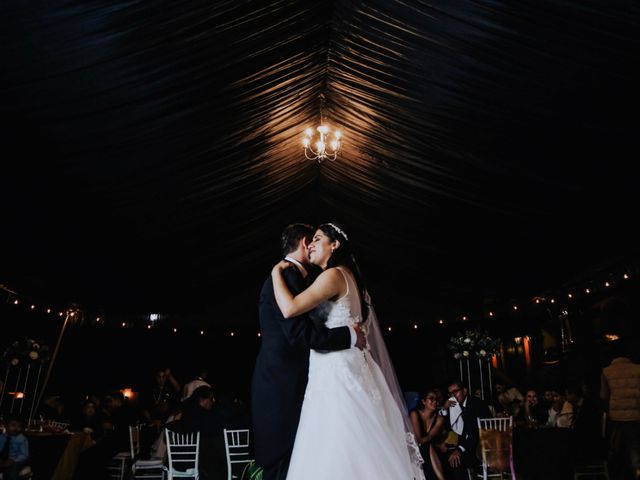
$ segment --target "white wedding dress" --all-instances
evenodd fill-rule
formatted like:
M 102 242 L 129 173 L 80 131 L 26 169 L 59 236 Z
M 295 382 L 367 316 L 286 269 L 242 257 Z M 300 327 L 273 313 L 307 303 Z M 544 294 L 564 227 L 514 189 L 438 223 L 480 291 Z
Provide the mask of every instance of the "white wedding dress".
M 309 377 L 288 473 L 287 480 L 349 480 L 353 479 L 382 480 L 410 480 L 414 478 L 402 414 L 388 387 L 384 376 L 367 349 L 363 351 L 353 347 L 346 350 L 325 353 L 310 351 Z M 345 277 L 348 287 L 347 295 L 334 302 L 328 301 L 319 306 L 322 316 L 327 315 L 326 326 L 332 328 L 359 323 L 361 310 L 357 286 L 350 272 L 338 267 Z

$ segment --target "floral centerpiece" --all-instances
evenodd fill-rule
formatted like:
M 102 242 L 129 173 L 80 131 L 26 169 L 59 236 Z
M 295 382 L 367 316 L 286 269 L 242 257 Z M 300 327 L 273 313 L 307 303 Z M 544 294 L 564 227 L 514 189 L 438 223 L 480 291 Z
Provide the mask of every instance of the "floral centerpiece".
M 456 360 L 474 358 L 490 358 L 494 355 L 499 355 L 501 343 L 500 339 L 492 339 L 486 331 L 474 330 L 468 330 L 463 333 L 459 333 L 455 336 L 450 338 L 448 347 Z

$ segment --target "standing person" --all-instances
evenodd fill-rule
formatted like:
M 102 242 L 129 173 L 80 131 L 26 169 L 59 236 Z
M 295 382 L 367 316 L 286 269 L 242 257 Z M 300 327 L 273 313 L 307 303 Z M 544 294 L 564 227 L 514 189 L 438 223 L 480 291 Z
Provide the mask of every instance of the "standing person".
M 306 315 L 300 315 L 286 321 L 275 300 L 272 279 L 270 275 L 262 287 L 259 304 L 259 315 L 262 343 L 256 362 L 252 382 L 251 400 L 253 433 L 256 463 L 264 469 L 263 480 L 282 480 L 286 477 L 307 382 L 310 348 L 325 350 L 338 350 L 349 349 L 353 344 L 363 349 L 365 341 L 362 331 L 346 327 L 331 329 L 315 323 Z M 305 224 L 291 224 L 284 229 L 281 240 L 282 249 L 286 264 L 293 267 L 286 270 L 284 280 L 291 291 L 299 293 L 308 287 L 310 278 L 307 248 L 315 229 Z
M 463 480 L 468 478 L 467 468 L 473 468 L 477 465 L 476 452 L 479 441 L 479 432 L 477 419 L 491 417 L 489 409 L 485 402 L 477 398 L 468 395 L 467 390 L 460 381 L 455 380 L 448 387 L 449 400 L 445 404 L 448 408 L 447 415 L 449 422 L 449 428 L 457 434 L 458 438 L 457 446 L 449 453 L 447 461 L 450 467 L 453 478 Z
M 309 378 L 288 473 L 287 480 L 365 479 L 370 480 L 398 480 L 425 479 L 421 466 L 422 459 L 414 439 L 402 392 L 399 387 L 375 315 L 351 250 L 347 234 L 335 222 L 319 226 L 309 247 L 309 262 L 322 268 L 322 272 L 310 287 L 297 295 L 288 288 L 285 280 L 289 267 L 286 262 L 279 262 L 271 272 L 277 303 L 286 318 L 293 317 L 314 309 L 323 313 L 325 325 L 331 329 L 358 325 L 366 320 L 369 346 L 362 352 L 354 348 L 326 353 L 311 350 L 309 361 Z
M 633 362 L 629 357 L 630 350 L 623 339 L 617 341 L 613 359 L 610 365 L 603 369 L 601 377 L 601 398 L 608 407 L 610 426 L 610 461 L 613 477 L 625 480 L 630 479 L 640 479 L 640 365 Z

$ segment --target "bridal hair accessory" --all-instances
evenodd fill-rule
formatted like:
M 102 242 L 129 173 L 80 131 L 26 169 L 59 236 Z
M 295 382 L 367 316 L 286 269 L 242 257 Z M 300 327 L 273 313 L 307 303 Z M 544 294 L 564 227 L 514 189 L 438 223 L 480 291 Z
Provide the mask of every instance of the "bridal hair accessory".
M 327 223 L 327 225 L 331 226 L 336 232 L 343 236 L 345 240 L 349 240 L 348 237 L 344 231 L 334 224 L 332 223 Z

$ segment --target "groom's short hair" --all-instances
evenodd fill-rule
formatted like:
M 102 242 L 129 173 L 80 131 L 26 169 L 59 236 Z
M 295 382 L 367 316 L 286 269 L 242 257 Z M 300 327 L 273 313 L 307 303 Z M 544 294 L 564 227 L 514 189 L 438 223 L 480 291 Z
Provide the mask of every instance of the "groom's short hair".
M 297 223 L 286 226 L 283 232 L 281 238 L 282 255 L 286 255 L 294 251 L 298 248 L 299 243 L 302 238 L 312 239 L 315 231 L 314 227 L 308 224 Z

